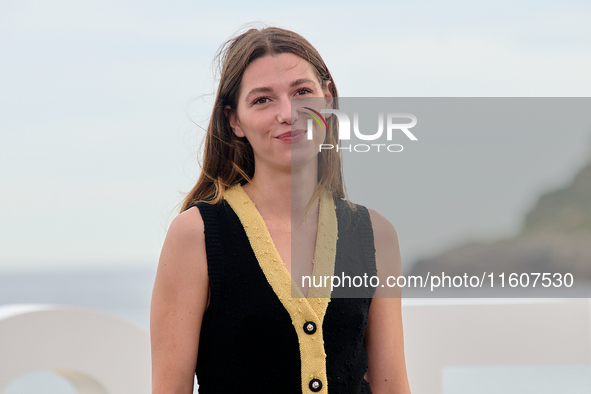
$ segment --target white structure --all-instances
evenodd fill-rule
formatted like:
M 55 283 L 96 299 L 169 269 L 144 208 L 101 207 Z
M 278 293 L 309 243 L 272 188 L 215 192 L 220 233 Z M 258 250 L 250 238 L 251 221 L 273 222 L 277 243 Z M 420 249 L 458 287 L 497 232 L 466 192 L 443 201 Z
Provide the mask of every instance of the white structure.
M 591 362 L 591 337 L 590 314 L 591 310 L 590 299 L 526 300 L 521 299 L 491 300 L 484 299 L 472 300 L 428 300 L 424 301 L 408 299 L 404 301 L 403 316 L 406 357 L 412 394 L 442 394 L 442 369 L 447 366 L 522 365 L 581 364 Z
M 12 381 L 20 376 L 33 371 L 46 370 L 56 373 L 69 381 L 80 394 L 122 394 L 149 393 L 151 388 L 150 375 L 150 347 L 148 333 L 121 319 L 105 314 L 79 309 L 68 309 L 49 306 L 21 305 L 0 306 L 0 392 Z
M 591 362 L 591 301 L 571 299 L 555 300 L 485 300 L 407 300 L 403 302 L 404 331 L 408 372 L 413 394 L 442 394 L 442 369 L 451 366 L 535 365 L 583 364 Z M 49 370 L 67 379 L 76 389 L 79 394 L 129 394 L 150 393 L 150 355 L 148 333 L 118 318 L 86 310 L 66 309 L 47 306 L 27 306 L 15 305 L 0 307 L 0 392 L 13 380 L 27 373 L 40 370 Z

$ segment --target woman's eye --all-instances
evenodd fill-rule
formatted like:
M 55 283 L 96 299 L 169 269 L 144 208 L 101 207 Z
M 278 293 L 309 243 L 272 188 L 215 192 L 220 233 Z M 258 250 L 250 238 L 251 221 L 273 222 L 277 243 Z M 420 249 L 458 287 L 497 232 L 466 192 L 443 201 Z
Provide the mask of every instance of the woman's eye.
M 311 93 L 311 90 L 307 88 L 303 88 L 301 89 L 300 89 L 295 93 L 299 95 Z
M 269 98 L 267 97 L 262 97 L 255 99 L 252 104 L 264 104 L 268 102 L 269 100 Z

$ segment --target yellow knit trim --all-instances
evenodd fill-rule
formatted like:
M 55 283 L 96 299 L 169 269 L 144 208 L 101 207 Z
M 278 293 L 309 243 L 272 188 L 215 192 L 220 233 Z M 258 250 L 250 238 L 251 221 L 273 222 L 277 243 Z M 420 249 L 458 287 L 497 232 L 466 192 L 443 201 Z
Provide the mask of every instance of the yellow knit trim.
M 248 195 L 239 184 L 225 190 L 223 197 L 229 204 L 240 219 L 259 264 L 273 290 L 289 314 L 298 336 L 301 362 L 301 378 L 302 390 L 304 394 L 312 393 L 308 383 L 313 379 L 319 379 L 322 383 L 322 388 L 318 393 L 327 394 L 326 354 L 324 348 L 322 325 L 324 317 L 330 298 L 330 288 L 310 288 L 309 293 L 313 298 L 305 298 L 287 270 L 274 244 L 263 219 Z M 314 259 L 313 276 L 333 276 L 336 253 L 337 223 L 334 203 L 331 195 L 327 193 L 321 196 L 319 211 L 319 224 Z M 303 330 L 305 322 L 315 322 L 316 332 L 310 335 Z

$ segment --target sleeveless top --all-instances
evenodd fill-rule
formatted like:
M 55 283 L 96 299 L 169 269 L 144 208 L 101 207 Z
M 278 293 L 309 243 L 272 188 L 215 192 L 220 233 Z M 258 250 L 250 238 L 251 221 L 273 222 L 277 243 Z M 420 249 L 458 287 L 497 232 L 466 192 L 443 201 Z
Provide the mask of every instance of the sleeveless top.
M 369 384 L 364 378 L 368 363 L 364 339 L 371 300 L 375 289 L 365 287 L 350 289 L 339 288 L 319 290 L 310 286 L 307 300 L 291 279 L 274 245 L 262 218 L 244 190 L 239 185 L 225 191 L 223 201 L 214 205 L 202 202 L 194 205 L 200 210 L 204 225 L 210 292 L 210 301 L 202 319 L 196 371 L 200 394 L 252 392 L 261 393 L 329 393 L 346 394 L 372 393 Z M 359 204 L 352 211 L 344 201 L 335 201 L 328 195 L 321 202 L 313 275 L 322 274 L 355 276 L 376 275 L 375 252 L 372 227 L 367 209 Z

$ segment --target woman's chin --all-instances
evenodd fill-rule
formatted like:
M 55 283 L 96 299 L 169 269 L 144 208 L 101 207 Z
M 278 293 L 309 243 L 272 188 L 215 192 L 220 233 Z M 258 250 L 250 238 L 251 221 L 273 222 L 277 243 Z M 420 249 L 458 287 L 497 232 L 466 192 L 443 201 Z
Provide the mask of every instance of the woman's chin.
M 317 155 L 312 156 L 308 155 L 296 155 L 292 154 L 291 160 L 290 164 L 292 172 L 297 171 L 302 171 L 308 169 L 315 171 L 317 167 Z

